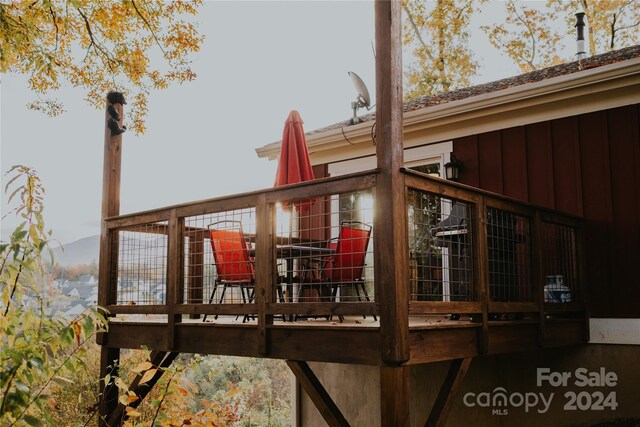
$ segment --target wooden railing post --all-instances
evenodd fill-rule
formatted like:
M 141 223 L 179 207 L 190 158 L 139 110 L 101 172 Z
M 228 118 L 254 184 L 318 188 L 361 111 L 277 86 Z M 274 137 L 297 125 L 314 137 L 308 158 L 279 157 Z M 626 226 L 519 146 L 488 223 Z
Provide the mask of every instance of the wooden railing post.
M 273 324 L 273 315 L 267 315 L 267 305 L 273 303 L 273 291 L 275 282 L 275 247 L 274 243 L 275 227 L 275 215 L 274 204 L 267 203 L 264 193 L 258 197 L 258 202 L 256 208 L 256 216 L 257 220 L 256 229 L 256 258 L 255 295 L 258 312 L 258 332 L 259 336 L 258 343 L 259 347 L 258 350 L 261 355 L 267 355 L 269 352 L 269 345 L 268 326 Z
M 112 132 L 111 128 L 116 124 L 122 129 L 123 121 L 123 107 L 124 99 L 122 94 L 112 92 L 107 95 L 107 101 L 105 115 L 102 203 L 101 216 L 101 232 L 100 241 L 98 306 L 104 307 L 112 303 L 112 264 L 117 266 L 117 248 L 118 241 L 114 239 L 106 224 L 106 218 L 118 215 L 120 211 L 120 188 L 121 166 L 122 133 Z M 96 339 L 97 343 L 103 346 L 101 351 L 100 372 L 102 380 L 109 373 L 112 379 L 106 384 L 101 380 L 101 395 L 99 409 L 99 425 L 106 425 L 105 421 L 108 415 L 118 407 L 118 389 L 113 383 L 118 371 L 119 357 L 119 348 L 108 347 L 107 332 L 99 332 Z
M 404 175 L 400 172 L 403 166 L 402 91 L 402 41 L 401 3 L 397 1 L 389 1 L 377 0 L 375 4 L 376 50 L 376 102 L 377 106 L 376 119 L 376 143 L 377 165 L 380 171 L 376 186 L 374 224 L 376 300 L 380 309 L 381 357 L 385 363 L 395 365 L 401 364 L 409 359 L 408 309 L 409 311 L 408 256 L 406 190 L 404 183 Z
M 484 197 L 480 197 L 480 201 L 476 206 L 476 227 L 477 231 L 476 236 L 476 240 L 477 244 L 475 249 L 477 264 L 476 273 L 478 280 L 478 298 L 481 303 L 482 313 L 482 326 L 480 330 L 479 345 L 479 353 L 483 354 L 488 352 L 489 341 L 488 318 L 489 314 L 488 309 L 490 297 L 489 284 L 488 238 L 487 217 L 487 208 Z
M 168 350 L 173 350 L 176 324 L 181 322 L 182 318 L 182 314 L 176 314 L 177 305 L 182 302 L 183 278 L 183 227 L 183 219 L 178 216 L 177 212 L 174 208 L 171 212 L 169 222 L 168 247 L 167 278 L 167 283 L 166 302 L 168 311 L 167 340 L 167 346 Z
M 204 240 L 205 231 L 192 231 L 188 234 L 189 244 L 188 282 L 188 304 L 202 304 L 204 296 Z M 188 317 L 195 319 L 201 318 L 199 314 L 192 314 Z
M 577 282 L 580 294 L 580 301 L 584 308 L 585 331 L 583 337 L 585 342 L 589 342 L 590 338 L 590 322 L 589 299 L 587 292 L 586 279 L 587 281 L 586 264 L 586 254 L 585 227 L 584 223 L 580 223 L 575 229 L 577 268 Z
M 536 211 L 533 218 L 532 225 L 532 251 L 533 257 L 532 261 L 533 265 L 532 271 L 533 271 L 532 277 L 534 288 L 534 302 L 536 302 L 538 307 L 538 345 L 544 348 L 546 340 L 546 317 L 544 305 L 544 278 L 543 274 L 544 266 L 542 250 L 542 224 L 540 212 Z

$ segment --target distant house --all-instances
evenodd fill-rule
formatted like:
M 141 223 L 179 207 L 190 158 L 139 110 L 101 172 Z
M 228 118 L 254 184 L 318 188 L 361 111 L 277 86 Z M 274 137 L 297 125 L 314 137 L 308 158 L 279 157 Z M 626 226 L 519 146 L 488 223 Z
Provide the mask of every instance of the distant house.
M 80 299 L 85 299 L 93 293 L 97 293 L 97 285 L 89 286 L 85 284 L 77 282 L 71 282 L 64 292 L 64 295 Z
M 87 275 L 82 275 L 78 280 L 78 282 L 89 285 L 97 285 L 97 282 L 94 276 L 93 275 L 85 274 Z
M 80 293 L 78 289 L 76 288 L 72 288 L 65 294 L 68 296 L 78 298 L 80 297 Z
M 63 313 L 67 318 L 70 318 L 75 317 L 79 315 L 85 311 L 86 307 L 81 304 L 76 304 L 71 308 Z

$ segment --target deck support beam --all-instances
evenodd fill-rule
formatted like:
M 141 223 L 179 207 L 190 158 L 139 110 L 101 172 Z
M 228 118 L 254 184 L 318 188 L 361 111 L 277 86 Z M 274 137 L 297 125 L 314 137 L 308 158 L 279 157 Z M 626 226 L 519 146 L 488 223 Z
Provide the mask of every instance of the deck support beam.
M 99 399 L 99 420 L 98 425 L 101 427 L 109 427 L 107 420 L 110 416 L 118 407 L 118 388 L 115 384 L 115 379 L 118 375 L 120 354 L 120 349 L 103 346 L 101 348 L 100 371 L 100 385 L 101 393 Z M 105 379 L 108 374 L 110 377 L 109 381 L 105 383 Z
M 449 413 L 454 400 L 461 388 L 462 383 L 468 371 L 472 358 L 456 359 L 452 361 L 449 370 L 430 413 L 427 421 L 424 427 L 444 427 Z
M 407 212 L 404 176 L 401 171 L 403 167 L 402 74 L 402 42 L 401 2 L 378 0 L 375 5 L 376 69 L 376 144 L 377 166 L 380 170 L 376 185 L 375 196 L 374 230 L 376 235 L 374 241 L 376 300 L 379 304 L 380 312 L 381 358 L 385 364 L 400 365 L 410 358 L 408 314 L 409 306 Z
M 300 384 L 303 388 L 318 410 L 327 424 L 331 427 L 348 427 L 349 424 L 309 366 L 305 361 L 293 361 L 287 360 L 287 364 Z
M 134 379 L 132 383 L 129 387 L 129 390 L 135 392 L 138 397 L 138 400 L 127 405 L 132 408 L 138 407 L 162 376 L 166 370 L 180 353 L 173 352 L 153 351 L 150 355 L 150 361 L 153 367 L 149 369 L 157 369 L 152 378 L 148 381 L 142 384 L 140 382 L 143 376 L 147 371 L 140 372 Z M 125 411 L 125 406 L 120 403 L 116 401 L 117 407 L 112 410 L 107 421 L 106 425 L 110 427 L 118 426 L 127 419 Z
M 407 366 L 399 367 L 380 367 L 381 426 L 385 427 L 410 427 L 410 368 Z

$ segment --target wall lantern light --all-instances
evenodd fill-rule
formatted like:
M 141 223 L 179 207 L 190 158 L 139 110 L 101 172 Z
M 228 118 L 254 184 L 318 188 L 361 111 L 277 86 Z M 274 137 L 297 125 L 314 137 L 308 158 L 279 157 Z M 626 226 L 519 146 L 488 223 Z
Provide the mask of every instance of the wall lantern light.
M 450 157 L 450 161 L 444 165 L 445 171 L 445 176 L 447 180 L 458 181 L 459 177 L 459 173 L 462 167 L 462 163 L 457 159 L 453 153 L 452 153 Z

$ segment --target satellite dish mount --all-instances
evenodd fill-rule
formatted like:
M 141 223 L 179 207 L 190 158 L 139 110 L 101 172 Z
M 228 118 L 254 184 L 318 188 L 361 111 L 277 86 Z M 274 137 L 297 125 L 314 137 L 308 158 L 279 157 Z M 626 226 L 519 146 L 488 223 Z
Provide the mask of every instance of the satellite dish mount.
M 353 125 L 358 124 L 364 121 L 357 116 L 357 111 L 361 108 L 371 109 L 369 92 L 364 82 L 356 73 L 352 72 L 347 72 L 351 78 L 355 88 L 358 93 L 356 100 L 351 103 L 351 107 L 353 111 L 353 115 L 349 122 L 349 125 Z

